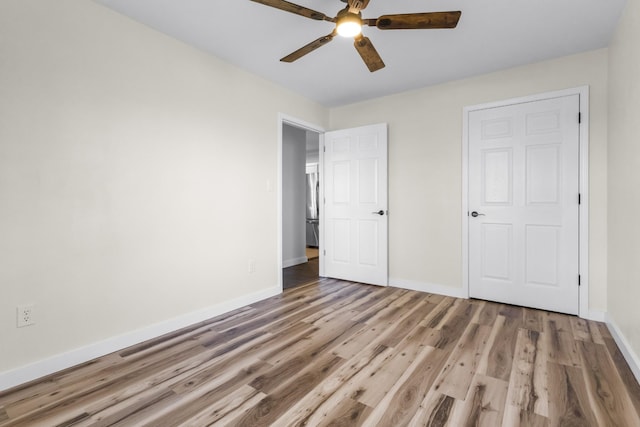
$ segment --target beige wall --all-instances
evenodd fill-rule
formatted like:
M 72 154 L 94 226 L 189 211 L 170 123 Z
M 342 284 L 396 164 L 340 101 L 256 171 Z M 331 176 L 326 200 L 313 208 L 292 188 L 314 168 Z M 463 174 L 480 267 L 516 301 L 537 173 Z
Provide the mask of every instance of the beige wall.
M 619 328 L 635 353 L 637 358 L 640 353 L 640 312 L 638 305 L 640 298 L 640 185 L 640 51 L 639 47 L 640 33 L 640 3 L 636 1 L 628 1 L 615 35 L 610 45 L 609 60 L 609 168 L 609 228 L 608 243 L 609 247 L 608 308 L 610 317 Z
M 267 192 L 267 179 L 274 188 L 277 180 L 277 143 L 279 111 L 326 127 L 329 115 L 325 108 L 138 24 L 88 0 L 4 0 L 0 2 L 0 237 L 0 372 L 230 300 L 277 287 L 276 191 Z M 36 303 L 37 325 L 16 329 L 16 305 Z M 249 259 L 256 260 L 256 273 L 248 274 Z
M 606 310 L 606 228 L 607 50 L 603 49 L 516 68 L 378 99 L 331 110 L 331 128 L 336 129 L 380 122 L 389 122 L 390 283 L 410 282 L 442 285 L 458 288 L 462 286 L 461 227 L 461 162 L 462 110 L 467 106 L 586 85 L 590 85 L 590 197 L 590 309 L 601 311 Z

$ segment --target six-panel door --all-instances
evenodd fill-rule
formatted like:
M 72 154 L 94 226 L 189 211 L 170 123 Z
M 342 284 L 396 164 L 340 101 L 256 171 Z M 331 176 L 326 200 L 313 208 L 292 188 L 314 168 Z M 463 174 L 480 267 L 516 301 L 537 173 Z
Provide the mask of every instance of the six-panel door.
M 578 237 L 579 151 L 579 95 L 557 98 L 469 112 L 469 284 L 471 297 L 574 314 L 578 314 Z
M 387 186 L 387 124 L 381 124 L 325 133 L 325 151 L 324 155 L 325 183 L 325 275 L 330 277 L 386 286 L 388 278 L 388 253 Z

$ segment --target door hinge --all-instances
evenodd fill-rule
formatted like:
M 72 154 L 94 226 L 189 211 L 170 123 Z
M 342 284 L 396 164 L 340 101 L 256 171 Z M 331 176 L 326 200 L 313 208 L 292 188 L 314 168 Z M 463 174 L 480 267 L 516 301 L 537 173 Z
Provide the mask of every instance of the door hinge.
M 578 122 L 580 125 L 581 121 L 581 112 L 579 112 L 578 115 Z
M 326 250 L 323 250 L 323 255 L 326 256 Z
M 578 196 L 578 203 L 580 206 L 581 202 L 581 193 L 579 193 Z
M 323 146 L 323 152 L 326 152 L 326 146 Z
M 581 275 L 578 275 L 578 286 L 581 286 Z

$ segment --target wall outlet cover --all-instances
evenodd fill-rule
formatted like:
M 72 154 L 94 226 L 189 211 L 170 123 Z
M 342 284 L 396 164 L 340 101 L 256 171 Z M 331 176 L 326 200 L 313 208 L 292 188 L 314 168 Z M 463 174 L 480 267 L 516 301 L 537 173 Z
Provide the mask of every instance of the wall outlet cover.
M 33 303 L 28 305 L 21 305 L 17 307 L 17 328 L 29 326 L 35 324 L 34 313 L 34 307 Z

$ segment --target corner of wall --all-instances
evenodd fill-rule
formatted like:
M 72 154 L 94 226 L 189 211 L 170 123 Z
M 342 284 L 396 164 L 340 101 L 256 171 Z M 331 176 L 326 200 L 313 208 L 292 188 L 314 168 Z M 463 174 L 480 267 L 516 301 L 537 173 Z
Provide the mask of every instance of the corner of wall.
M 633 373 L 639 384 L 640 382 L 640 358 L 638 354 L 636 354 L 632 347 L 611 315 L 607 312 L 606 317 L 606 322 L 609 330 L 614 340 L 618 346 L 623 356 Z

